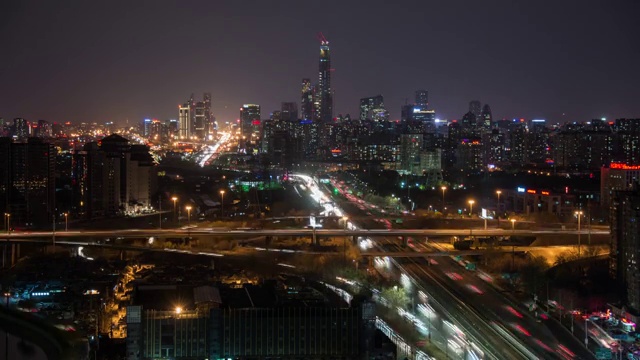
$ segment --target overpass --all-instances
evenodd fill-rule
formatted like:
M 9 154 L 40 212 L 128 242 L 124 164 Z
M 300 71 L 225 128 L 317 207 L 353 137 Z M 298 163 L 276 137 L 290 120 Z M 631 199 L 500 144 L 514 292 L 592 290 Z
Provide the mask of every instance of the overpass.
M 527 236 L 550 235 L 609 235 L 609 230 L 517 230 L 491 229 L 372 229 L 250 229 L 203 228 L 181 229 L 143 229 L 109 230 L 43 231 L 23 231 L 0 234 L 0 239 L 21 239 L 52 238 L 56 237 L 63 238 L 93 237 L 98 238 L 119 238 L 163 237 L 220 236 L 247 237 L 268 236 L 275 237 L 279 236 L 300 237 L 359 236 L 365 237 L 388 236 L 482 236 Z

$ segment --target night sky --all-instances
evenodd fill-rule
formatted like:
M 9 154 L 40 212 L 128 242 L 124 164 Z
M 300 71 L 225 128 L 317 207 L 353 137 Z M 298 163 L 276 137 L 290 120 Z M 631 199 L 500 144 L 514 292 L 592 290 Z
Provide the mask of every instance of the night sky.
M 213 111 L 219 122 L 235 119 L 242 103 L 260 103 L 264 119 L 284 101 L 299 101 L 300 81 L 305 76 L 317 82 L 319 44 L 315 35 L 321 31 L 331 43 L 335 113 L 358 115 L 358 98 L 382 94 L 394 120 L 406 98 L 412 103 L 415 89 L 426 88 L 439 118 L 458 119 L 468 110 L 468 101 L 476 99 L 490 104 L 495 118 L 546 118 L 549 122 L 582 121 L 594 118 L 640 117 L 640 1 L 576 1 L 564 0 L 542 1 L 345 1 L 265 1 L 38 1 L 4 0 L 0 4 L 0 117 L 72 121 L 134 123 L 148 117 L 162 119 L 177 118 L 177 105 L 187 100 L 190 94 L 213 93 Z

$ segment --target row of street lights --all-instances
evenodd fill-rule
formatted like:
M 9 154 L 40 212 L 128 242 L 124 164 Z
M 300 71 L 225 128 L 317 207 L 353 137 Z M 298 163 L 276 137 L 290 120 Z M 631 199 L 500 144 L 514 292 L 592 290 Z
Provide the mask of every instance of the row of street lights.
M 174 220 L 177 219 L 177 205 L 178 197 L 176 196 L 172 196 L 171 199 L 173 201 L 174 213 Z M 224 214 L 224 198 L 225 190 L 220 190 L 221 202 L 221 215 L 223 218 Z M 190 227 L 190 214 L 192 209 L 193 209 L 191 205 L 186 205 L 185 208 L 188 214 L 188 224 Z
M 448 188 L 445 186 L 441 186 L 442 194 L 442 209 L 444 213 L 445 205 L 445 193 Z M 503 192 L 500 190 L 496 190 L 497 197 L 498 203 L 498 212 L 500 209 L 500 196 Z M 476 202 L 473 200 L 469 200 L 468 202 L 470 206 L 470 215 L 472 215 L 473 204 Z

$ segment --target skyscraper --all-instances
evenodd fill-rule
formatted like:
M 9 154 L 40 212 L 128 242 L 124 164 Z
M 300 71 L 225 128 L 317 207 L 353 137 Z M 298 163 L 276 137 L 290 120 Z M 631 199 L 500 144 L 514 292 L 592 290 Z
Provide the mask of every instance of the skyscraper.
M 370 120 L 374 119 L 374 110 L 379 109 L 384 109 L 384 101 L 382 95 L 378 95 L 373 97 L 361 98 L 360 101 L 360 117 L 359 117 L 361 121 Z
M 417 105 L 424 106 L 428 106 L 428 91 L 424 90 L 417 90 L 415 94 L 415 104 Z
M 482 106 L 480 101 L 474 100 L 469 103 L 469 112 L 473 114 L 475 117 L 476 124 L 477 123 L 481 120 L 482 110 Z
M 301 108 L 300 106 L 302 120 L 313 120 L 313 107 L 314 103 L 313 94 L 313 87 L 311 83 L 310 79 L 302 79 L 301 100 Z
M 193 125 L 193 136 L 198 140 L 204 140 L 208 139 L 210 131 L 211 121 L 211 93 L 205 93 L 203 97 L 203 101 L 197 102 L 196 101 L 195 105 L 193 117 L 194 124 Z
M 250 139 L 251 135 L 255 128 L 260 126 L 260 105 L 254 104 L 244 104 L 240 110 L 241 129 L 242 135 L 249 139 Z
M 186 103 L 179 106 L 179 118 L 178 122 L 179 126 L 179 139 L 189 139 L 191 132 L 191 108 L 189 103 Z
M 331 121 L 333 116 L 333 97 L 331 85 L 331 63 L 329 43 L 320 33 L 321 42 L 319 60 L 319 77 L 316 95 L 319 106 L 319 112 L 317 120 L 319 120 L 326 123 Z
M 486 131 L 487 131 L 491 128 L 492 124 L 492 114 L 490 106 L 487 104 L 485 104 L 482 109 L 481 116 L 482 128 Z

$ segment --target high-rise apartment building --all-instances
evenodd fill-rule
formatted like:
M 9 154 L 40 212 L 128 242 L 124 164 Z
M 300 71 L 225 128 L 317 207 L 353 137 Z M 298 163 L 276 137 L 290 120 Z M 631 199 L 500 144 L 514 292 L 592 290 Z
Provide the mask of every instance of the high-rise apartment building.
M 408 174 L 414 174 L 421 167 L 420 159 L 420 155 L 423 145 L 422 146 L 423 139 L 421 134 L 402 134 L 400 137 L 400 165 L 399 170 Z
M 611 228 L 610 267 L 610 275 L 617 280 L 627 308 L 636 315 L 640 313 L 640 264 L 638 260 L 640 256 L 640 186 L 637 182 L 631 191 L 614 191 L 611 207 L 611 214 L 610 218 Z
M 16 118 L 14 119 L 13 128 L 13 135 L 19 140 L 23 140 L 30 136 L 30 128 L 29 123 L 26 119 L 22 118 Z
M 73 167 L 73 177 L 76 184 L 75 195 L 76 193 L 75 207 L 81 216 L 88 219 L 106 216 L 115 216 L 126 212 L 133 213 L 143 209 L 157 206 L 158 199 L 154 197 L 157 190 L 157 169 L 146 145 L 129 145 L 128 140 L 116 134 L 103 138 L 99 143 L 87 143 L 82 150 L 74 154 Z
M 0 142 L 0 184 L 0 198 L 3 202 L 0 208 L 11 215 L 11 222 L 13 226 L 43 228 L 51 224 L 55 213 L 55 163 L 56 151 L 53 145 L 38 138 L 30 138 L 25 142 L 14 143 L 8 138 L 2 138 Z
M 633 189 L 634 184 L 640 182 L 640 165 L 627 165 L 623 163 L 618 163 L 612 162 L 612 163 L 601 168 L 600 200 L 603 208 L 608 208 L 611 204 L 612 198 L 616 191 L 629 191 Z
M 300 109 L 301 113 L 301 120 L 313 120 L 314 110 L 314 88 L 312 84 L 310 79 L 304 78 L 306 79 L 302 79 L 301 98 L 301 105 Z

